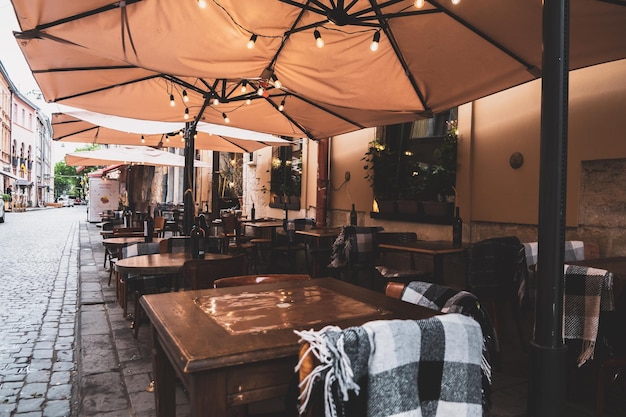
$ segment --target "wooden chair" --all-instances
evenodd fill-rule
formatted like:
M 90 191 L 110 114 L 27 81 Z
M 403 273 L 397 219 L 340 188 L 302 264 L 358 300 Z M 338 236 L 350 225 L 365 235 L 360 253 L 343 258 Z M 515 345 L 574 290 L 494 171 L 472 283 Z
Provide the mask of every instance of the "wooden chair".
M 387 283 L 385 290 L 387 296 L 405 301 L 444 313 L 459 313 L 473 318 L 479 323 L 483 336 L 483 360 L 492 367 L 499 368 L 500 364 L 498 339 L 491 319 L 486 309 L 482 308 L 481 303 L 475 295 L 465 291 L 460 291 L 452 288 L 426 282 L 416 281 L 407 283 L 391 281 Z M 489 376 L 483 371 L 482 386 L 484 416 L 488 415 L 491 407 L 491 385 Z
M 282 233 L 276 235 L 276 240 L 272 242 L 271 253 L 271 257 L 272 269 L 278 268 L 277 259 L 286 259 L 288 264 L 286 269 L 290 273 L 295 273 L 296 269 L 296 262 L 298 253 L 304 254 L 305 267 L 306 271 L 310 274 L 310 268 L 308 254 L 308 248 L 304 239 L 297 235 L 296 231 L 311 228 L 315 225 L 315 221 L 310 218 L 301 218 L 290 220 L 283 220 L 283 226 Z
M 154 225 L 155 233 L 156 233 L 158 237 L 164 237 L 165 229 L 165 217 L 161 216 L 158 216 L 154 218 Z
M 248 263 L 246 254 L 240 254 L 228 258 L 218 259 L 199 259 L 189 260 L 185 262 L 182 271 L 183 288 L 191 290 L 214 288 L 214 283 L 217 279 L 234 276 L 245 275 L 248 273 Z
M 215 280 L 214 287 L 218 288 L 266 283 L 282 282 L 287 281 L 295 281 L 310 280 L 311 276 L 307 274 L 268 274 L 266 275 L 247 275 L 222 278 Z
M 191 241 L 189 236 L 172 236 L 172 237 L 159 241 L 159 253 L 186 253 L 191 251 Z
M 526 349 L 526 339 L 524 335 L 521 318 L 521 311 L 518 290 L 516 283 L 521 260 L 525 259 L 524 247 L 516 236 L 486 239 L 475 243 L 465 250 L 465 271 L 466 287 L 468 291 L 474 294 L 484 303 L 489 306 L 490 313 L 497 333 L 500 334 L 499 322 L 497 312 L 497 305 L 507 305 L 512 311 L 522 349 Z
M 128 309 L 128 295 L 135 292 L 139 287 L 143 287 L 145 285 L 153 285 L 157 284 L 155 281 L 161 278 L 157 276 L 127 275 L 128 274 L 119 274 L 117 286 L 118 290 L 118 299 L 123 309 L 123 316 L 126 317 Z M 122 259 L 134 256 L 159 253 L 159 244 L 153 242 L 149 243 L 141 242 L 122 248 Z

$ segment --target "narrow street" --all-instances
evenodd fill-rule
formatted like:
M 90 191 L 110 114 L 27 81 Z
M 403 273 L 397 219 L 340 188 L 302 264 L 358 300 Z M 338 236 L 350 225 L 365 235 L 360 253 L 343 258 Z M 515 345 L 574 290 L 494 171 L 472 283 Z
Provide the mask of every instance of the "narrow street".
M 0 224 L 0 266 L 2 287 L 0 297 L 0 416 L 70 416 L 73 386 L 75 382 L 77 368 L 75 355 L 77 298 L 79 241 L 79 222 L 86 219 L 86 206 L 77 206 L 72 208 L 56 208 L 36 210 L 19 213 L 7 212 L 5 223 Z

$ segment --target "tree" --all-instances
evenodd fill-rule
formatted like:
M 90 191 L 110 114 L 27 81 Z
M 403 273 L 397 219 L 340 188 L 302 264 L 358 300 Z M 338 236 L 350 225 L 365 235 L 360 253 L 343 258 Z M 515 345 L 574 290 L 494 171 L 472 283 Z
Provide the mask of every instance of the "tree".
M 75 167 L 66 165 L 65 161 L 60 161 L 55 164 L 54 173 L 54 187 L 55 199 L 62 195 L 77 195 L 83 199 L 85 196 L 84 185 L 86 181 L 87 174 L 98 169 L 98 167 L 86 167 L 78 174 Z M 95 144 L 80 148 L 76 148 L 75 151 L 86 151 L 99 149 L 101 145 Z

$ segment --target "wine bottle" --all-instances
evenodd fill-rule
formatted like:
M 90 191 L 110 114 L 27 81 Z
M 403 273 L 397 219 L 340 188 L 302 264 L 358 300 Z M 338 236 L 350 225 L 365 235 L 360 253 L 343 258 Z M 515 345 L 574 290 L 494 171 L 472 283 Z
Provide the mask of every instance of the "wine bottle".
M 357 225 L 357 213 L 355 209 L 355 204 L 352 204 L 352 206 L 350 214 L 350 225 L 355 226 Z
M 151 214 L 150 206 L 148 206 L 146 215 L 144 219 L 144 236 L 145 242 L 152 242 L 153 238 L 154 228 L 154 219 Z
M 463 224 L 462 219 L 460 216 L 460 208 L 456 206 L 455 211 L 455 216 L 453 220 L 453 247 L 462 247 L 462 228 Z
M 192 259 L 200 259 L 204 258 L 204 243 L 203 241 L 205 236 L 204 231 L 200 226 L 200 220 L 199 216 L 195 218 L 194 223 L 190 231 L 191 251 Z
M 128 206 L 127 206 L 124 211 L 123 214 L 123 218 L 124 226 L 127 227 L 132 227 L 132 212 Z
M 251 211 L 250 213 L 251 217 L 251 221 L 254 222 L 255 222 L 255 205 L 256 204 L 252 203 Z

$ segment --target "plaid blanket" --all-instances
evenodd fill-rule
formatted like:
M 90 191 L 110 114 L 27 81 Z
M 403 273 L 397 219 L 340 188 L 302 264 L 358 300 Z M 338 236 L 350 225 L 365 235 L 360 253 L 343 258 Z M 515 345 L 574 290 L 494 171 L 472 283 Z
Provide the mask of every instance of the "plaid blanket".
M 605 270 L 580 266 L 564 265 L 565 281 L 564 297 L 563 336 L 564 340 L 582 340 L 582 350 L 577 362 L 580 368 L 588 359 L 593 359 L 599 325 L 600 311 L 614 311 L 613 288 L 613 277 L 611 273 Z
M 461 417 L 482 416 L 481 395 L 481 365 L 482 334 L 476 321 L 461 314 L 447 314 L 424 320 L 379 320 L 343 330 L 336 327 L 327 327 L 319 331 L 295 332 L 311 346 L 302 357 L 313 353 L 321 363 L 301 383 L 301 415 L 306 411 L 314 388 L 321 389 L 326 417 L 342 415 L 351 392 L 364 402 L 365 415 L 372 417 L 397 416 L 457 416 Z
M 499 360 L 499 344 L 493 323 L 486 310 L 482 308 L 481 304 L 475 295 L 466 291 L 460 291 L 436 284 L 418 281 L 412 281 L 404 286 L 401 296 L 402 300 L 444 313 L 459 313 L 473 318 L 479 323 L 483 336 L 483 351 L 481 367 L 483 381 L 482 388 L 482 396 L 484 409 L 488 411 L 491 407 L 491 360 Z
M 521 271 L 519 277 L 518 295 L 520 300 L 520 305 L 527 297 L 534 301 L 534 270 L 530 269 L 532 267 L 537 264 L 538 256 L 538 242 L 529 242 L 524 244 L 523 242 L 525 259 L 526 261 L 525 270 Z M 564 246 L 564 262 L 579 260 L 584 260 L 585 255 L 584 250 L 584 241 L 565 241 Z

